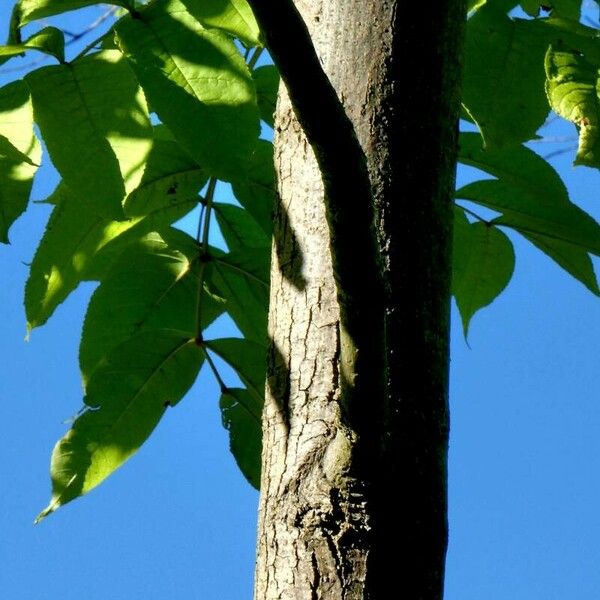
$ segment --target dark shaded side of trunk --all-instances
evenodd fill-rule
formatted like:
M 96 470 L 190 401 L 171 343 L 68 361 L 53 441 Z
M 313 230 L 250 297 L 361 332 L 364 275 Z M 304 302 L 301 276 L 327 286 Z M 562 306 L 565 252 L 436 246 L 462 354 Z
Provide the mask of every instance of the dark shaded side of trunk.
M 310 79 L 281 94 L 276 121 L 276 160 L 280 197 L 275 216 L 275 234 L 269 331 L 272 341 L 264 417 L 263 468 L 255 600 L 396 598 L 438 600 L 442 597 L 447 534 L 446 469 L 449 422 L 447 395 L 452 209 L 456 152 L 460 50 L 464 25 L 465 3 L 446 0 L 417 9 L 395 0 L 304 0 L 296 3 L 310 32 L 320 61 L 353 125 L 367 163 L 376 217 L 372 225 L 378 241 L 382 286 L 358 286 L 350 303 L 364 314 L 364 322 L 340 323 L 340 304 L 344 291 L 337 288 L 334 267 L 352 241 L 343 231 L 330 235 L 333 219 L 324 194 L 320 167 L 293 109 L 297 93 L 318 94 Z M 357 259 L 355 277 L 361 280 L 362 261 Z M 353 198 L 348 198 L 348 210 L 353 210 Z

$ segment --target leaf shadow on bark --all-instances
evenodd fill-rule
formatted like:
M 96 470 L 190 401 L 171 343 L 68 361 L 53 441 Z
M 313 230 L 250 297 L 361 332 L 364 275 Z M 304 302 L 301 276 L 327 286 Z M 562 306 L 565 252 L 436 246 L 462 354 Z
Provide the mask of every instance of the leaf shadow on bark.
M 288 212 L 286 207 L 277 193 L 276 198 L 277 205 L 275 212 L 274 237 L 274 246 L 278 261 L 279 269 L 282 276 L 299 291 L 304 291 L 308 283 L 303 273 L 304 262 L 304 258 L 300 243 L 295 231 L 291 225 Z
M 272 337 L 273 336 L 269 336 L 269 345 L 267 367 L 267 376 L 266 380 L 267 392 L 274 402 L 281 423 L 285 428 L 287 438 L 290 430 L 290 408 L 289 404 L 290 388 L 290 371 L 288 362 Z

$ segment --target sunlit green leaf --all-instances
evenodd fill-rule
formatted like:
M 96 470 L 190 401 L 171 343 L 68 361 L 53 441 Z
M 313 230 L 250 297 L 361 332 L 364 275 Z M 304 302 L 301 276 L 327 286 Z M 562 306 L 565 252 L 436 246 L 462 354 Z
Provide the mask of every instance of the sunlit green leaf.
M 128 0 L 102 0 L 102 3 L 97 0 L 19 0 L 17 5 L 18 21 L 19 25 L 23 26 L 32 21 L 59 14 L 65 12 L 75 10 L 96 4 L 109 4 L 126 7 L 134 3 Z
M 183 147 L 214 176 L 229 181 L 247 162 L 248 156 L 254 147 L 259 131 L 259 118 L 254 86 L 249 72 L 233 41 L 220 31 L 204 29 L 177 0 L 160 0 L 140 10 L 140 18 L 124 17 L 116 27 L 118 43 L 130 60 L 153 109 Z
M 92 296 L 85 319 L 80 349 L 80 364 L 84 382 L 88 381 L 101 360 L 113 348 L 140 331 L 159 330 L 175 331 L 188 337 L 194 337 L 224 311 L 224 304 L 216 302 L 208 293 L 203 293 L 201 308 L 201 323 L 197 324 L 201 271 L 207 267 L 200 260 L 200 250 L 194 239 L 181 232 L 172 230 L 161 235 L 152 234 L 128 246 L 115 263 Z
M 29 329 L 43 325 L 54 311 L 79 284 L 83 280 L 100 280 L 127 244 L 154 230 L 159 230 L 181 218 L 196 205 L 195 199 L 183 199 L 175 204 L 165 197 L 163 205 L 155 204 L 147 214 L 124 221 L 112 221 L 85 210 L 79 201 L 64 188 L 54 195 L 58 204 L 54 209 L 45 232 L 33 260 L 25 292 L 25 306 Z
M 600 138 L 599 133 L 600 107 L 598 73 L 598 67 L 589 63 L 581 53 L 570 49 L 553 46 L 548 49 L 545 63 L 547 80 L 546 89 L 551 106 L 556 113 L 575 124 L 579 133 L 579 146 L 575 163 L 595 167 L 600 167 Z
M 0 88 L 0 242 L 8 243 L 8 232 L 11 225 L 26 209 L 30 194 L 34 176 L 41 159 L 41 147 L 34 134 L 33 125 L 33 114 L 28 89 L 20 80 Z
M 229 388 L 221 394 L 220 403 L 223 425 L 229 431 L 230 439 L 230 449 L 238 466 L 250 484 L 258 490 L 260 486 L 262 439 L 261 420 L 262 404 L 255 395 L 245 389 L 237 388 Z
M 514 269 L 515 259 L 512 243 L 504 233 L 495 227 L 479 222 L 469 223 L 461 210 L 457 209 L 455 213 L 452 292 L 455 297 L 462 321 L 464 334 L 467 338 L 470 321 L 478 310 L 490 304 L 504 289 L 510 281 Z
M 468 0 L 467 3 L 467 11 L 470 12 L 478 9 L 485 5 L 486 1 L 487 0 Z
M 189 12 L 206 28 L 216 28 L 231 34 L 250 46 L 260 45 L 260 31 L 249 4 L 244 0 L 182 0 Z
M 162 135 L 162 137 L 155 137 L 152 148 L 148 157 L 140 183 L 127 197 L 124 204 L 125 214 L 131 217 L 143 215 L 158 209 L 164 209 L 167 203 L 176 204 L 195 198 L 206 182 L 208 178 L 206 171 L 195 162 L 174 140 Z
M 33 35 L 27 40 L 21 44 L 0 46 L 0 63 L 5 62 L 2 58 L 8 58 L 21 55 L 27 50 L 36 50 L 55 57 L 60 62 L 64 62 L 64 45 L 65 47 L 64 37 L 61 31 L 53 27 L 47 27 Z
M 136 187 L 142 175 L 145 160 L 152 146 L 152 133 L 143 96 L 132 72 L 119 51 L 104 51 L 83 58 L 72 64 L 59 65 L 42 68 L 27 74 L 26 80 L 31 90 L 35 116 L 54 164 L 63 177 L 65 184 L 100 215 L 112 218 L 122 218 L 122 202 L 126 193 Z
M 97 369 L 88 384 L 85 402 L 89 409 L 76 419 L 72 428 L 55 446 L 51 462 L 52 498 L 48 507 L 41 512 L 36 521 L 40 520 L 61 506 L 94 488 L 133 455 L 154 429 L 169 406 L 175 405 L 190 388 L 197 376 L 204 358 L 204 351 L 191 339 L 176 332 L 144 332 L 116 347 Z
M 261 117 L 272 129 L 274 126 L 274 115 L 275 111 L 280 78 L 276 67 L 272 65 L 265 65 L 254 70 L 252 74 L 256 85 L 257 99 Z

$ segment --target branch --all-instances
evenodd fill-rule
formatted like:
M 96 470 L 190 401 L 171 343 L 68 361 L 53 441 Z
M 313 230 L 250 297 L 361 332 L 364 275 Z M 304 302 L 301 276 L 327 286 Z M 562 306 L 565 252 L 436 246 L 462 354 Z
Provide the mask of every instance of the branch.
M 326 210 L 331 239 L 331 252 L 343 326 L 360 347 L 359 339 L 365 339 L 364 323 L 368 315 L 375 313 L 378 320 L 382 320 L 381 303 L 383 285 L 381 280 L 375 230 L 375 217 L 367 162 L 353 127 L 336 92 L 323 69 L 307 28 L 292 0 L 249 0 L 271 55 L 286 86 L 295 114 L 315 154 L 324 185 Z M 369 290 L 369 299 L 364 290 Z

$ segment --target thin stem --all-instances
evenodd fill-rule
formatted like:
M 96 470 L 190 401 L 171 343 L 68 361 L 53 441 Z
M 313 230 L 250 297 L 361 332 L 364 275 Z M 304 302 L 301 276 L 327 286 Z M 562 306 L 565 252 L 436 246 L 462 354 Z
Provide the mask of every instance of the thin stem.
M 113 7 L 109 9 L 89 25 L 82 31 L 75 33 L 71 33 L 63 32 L 70 36 L 70 38 L 66 45 L 70 45 L 76 42 L 96 29 L 105 21 L 112 17 L 116 14 L 118 7 Z M 73 60 L 85 55 L 108 35 L 111 31 L 109 30 L 97 38 L 83 49 Z
M 202 234 L 203 252 L 205 255 L 208 251 L 209 235 L 209 231 L 212 212 L 214 196 L 218 179 L 214 178 L 210 178 L 207 191 L 205 198 L 206 213 L 204 221 L 204 229 Z
M 223 379 L 219 373 L 213 360 L 204 344 L 202 347 L 208 364 L 212 371 L 214 376 L 218 383 L 220 387 L 221 393 L 226 393 L 228 389 Z
M 563 154 L 570 152 L 575 149 L 576 149 L 576 146 L 572 146 L 570 147 L 562 148 L 562 149 L 551 152 L 544 155 L 543 156 L 544 159 L 547 160 L 554 158 Z
M 196 237 L 196 241 L 200 244 L 201 244 L 202 229 L 204 221 L 204 216 L 206 205 L 202 202 L 200 214 L 198 221 L 198 224 Z
M 248 63 L 249 70 L 253 70 L 264 50 L 265 49 L 261 47 L 257 47 Z
M 217 183 L 217 178 L 210 178 L 206 194 L 200 215 L 198 225 L 197 241 L 199 246 L 200 261 L 196 315 L 196 339 L 199 344 L 202 342 L 202 301 L 207 264 L 210 258 L 209 247 L 209 239 L 210 225 L 213 201 Z
M 89 51 L 93 49 L 106 38 L 110 34 L 115 32 L 111 29 L 100 36 L 95 39 L 90 43 L 80 52 L 76 56 L 73 61 L 81 57 L 86 55 Z

